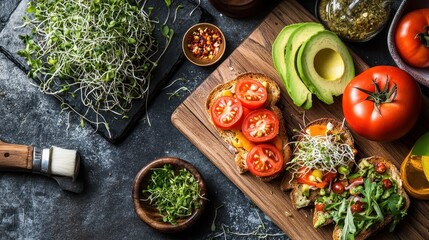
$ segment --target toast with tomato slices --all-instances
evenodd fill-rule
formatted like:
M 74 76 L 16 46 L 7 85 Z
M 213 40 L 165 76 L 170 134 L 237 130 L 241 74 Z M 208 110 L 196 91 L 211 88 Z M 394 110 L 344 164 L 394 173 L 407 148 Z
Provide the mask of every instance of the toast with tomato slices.
M 346 128 L 342 122 L 332 118 L 322 118 L 311 122 L 304 127 L 300 132 L 297 138 L 292 156 L 292 160 L 288 163 L 288 168 L 282 180 L 281 186 L 281 190 L 286 191 L 290 191 L 290 196 L 293 207 L 298 209 L 313 205 L 317 197 L 330 186 L 334 177 L 336 177 L 338 166 L 330 165 L 330 171 L 319 166 L 325 164 L 314 164 L 309 161 L 321 160 L 327 157 L 335 159 L 335 156 L 323 156 L 331 151 L 336 151 L 336 146 L 346 150 L 348 158 L 341 161 L 347 168 L 351 168 L 354 163 L 354 157 L 357 151 L 354 147 L 354 140 L 350 131 Z M 329 151 L 325 150 L 319 150 L 318 148 L 324 149 L 331 148 Z M 306 157 L 307 153 L 302 151 L 310 151 Z M 332 147 L 330 144 L 332 141 Z
M 345 239 L 350 239 L 351 235 L 355 239 L 366 239 L 385 227 L 389 225 L 393 229 L 400 220 L 405 216 L 410 205 L 410 200 L 403 187 L 398 169 L 388 160 L 379 156 L 373 156 L 368 158 L 360 159 L 358 167 L 355 171 L 345 175 L 343 181 L 346 191 L 340 194 L 332 193 L 318 199 L 317 204 L 322 204 L 323 207 L 316 207 L 314 212 L 313 223 L 316 228 L 324 226 L 335 221 L 336 225 L 332 235 L 334 240 Z
M 219 135 L 229 146 L 230 151 L 235 154 L 235 164 L 239 173 L 244 173 L 249 171 L 246 161 L 248 154 L 256 145 L 260 145 L 260 142 L 255 143 L 248 139 L 249 134 L 243 133 L 241 128 L 246 114 L 252 113 L 265 108 L 275 114 L 279 121 L 278 128 L 278 133 L 276 137 L 263 143 L 264 144 L 268 143 L 274 145 L 281 152 L 283 162 L 280 170 L 269 176 L 259 176 L 261 180 L 267 182 L 277 177 L 284 172 L 285 167 L 291 156 L 291 150 L 288 144 L 288 138 L 286 133 L 285 124 L 281 110 L 276 105 L 280 98 L 280 89 L 277 83 L 266 75 L 259 73 L 245 73 L 238 76 L 234 79 L 219 85 L 214 88 L 207 97 L 205 105 L 209 120 L 214 126 Z M 259 89 L 261 85 L 266 89 L 266 99 L 261 106 L 256 109 L 246 109 L 243 114 L 242 119 L 237 121 L 236 126 L 224 128 L 215 123 L 214 117 L 212 116 L 214 105 L 221 98 L 226 96 L 230 99 L 237 99 L 238 83 L 241 87 L 244 81 L 250 80 L 258 82 Z M 253 95 L 249 94 L 249 100 Z M 249 87 L 248 91 L 252 91 Z M 263 131 L 259 133 L 263 135 Z

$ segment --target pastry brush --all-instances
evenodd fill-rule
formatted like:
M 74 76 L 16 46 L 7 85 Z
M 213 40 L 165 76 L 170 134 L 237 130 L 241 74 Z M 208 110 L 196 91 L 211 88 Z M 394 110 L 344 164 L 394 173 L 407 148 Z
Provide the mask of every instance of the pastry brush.
M 54 178 L 62 189 L 73 192 L 78 193 L 82 192 L 83 188 L 82 182 L 77 180 L 80 164 L 80 157 L 77 151 L 75 150 L 64 149 L 59 147 L 41 148 L 33 146 L 20 145 L 16 144 L 11 144 L 0 141 L 0 170 L 5 171 L 9 171 L 30 172 L 40 174 Z

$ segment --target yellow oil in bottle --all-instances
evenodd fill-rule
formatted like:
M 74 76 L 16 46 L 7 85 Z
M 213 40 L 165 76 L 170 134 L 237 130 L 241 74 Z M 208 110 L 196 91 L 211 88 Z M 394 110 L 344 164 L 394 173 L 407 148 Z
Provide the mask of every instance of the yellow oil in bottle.
M 409 154 L 402 163 L 401 168 L 401 177 L 405 188 L 409 194 L 413 197 L 420 199 L 429 199 L 429 182 L 424 173 L 423 169 L 421 156 L 417 156 Z

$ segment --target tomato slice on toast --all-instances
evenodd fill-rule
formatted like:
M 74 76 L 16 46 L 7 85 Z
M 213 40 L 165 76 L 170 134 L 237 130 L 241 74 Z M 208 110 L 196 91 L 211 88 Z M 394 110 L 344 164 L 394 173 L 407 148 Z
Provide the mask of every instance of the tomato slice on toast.
M 219 128 L 225 130 L 231 129 L 235 127 L 240 124 L 243 114 L 243 108 L 241 102 L 237 99 L 233 97 L 227 96 L 222 96 L 215 100 L 210 109 L 212 119 L 214 124 Z
M 250 109 L 256 109 L 262 107 L 265 103 L 267 99 L 268 95 L 266 88 L 259 82 L 255 80 L 249 79 L 239 81 L 236 85 L 235 90 L 236 97 L 242 102 L 243 106 L 244 106 Z
M 247 166 L 250 173 L 256 176 L 265 177 L 271 176 L 277 173 L 283 169 L 284 162 L 282 154 L 274 145 L 270 144 L 260 144 L 253 147 L 247 156 L 246 161 Z
M 278 135 L 279 131 L 279 119 L 275 113 L 267 109 L 259 109 L 253 111 L 249 113 L 243 121 L 242 126 L 242 131 L 245 137 L 249 140 L 256 143 L 260 143 L 268 141 L 274 139 Z

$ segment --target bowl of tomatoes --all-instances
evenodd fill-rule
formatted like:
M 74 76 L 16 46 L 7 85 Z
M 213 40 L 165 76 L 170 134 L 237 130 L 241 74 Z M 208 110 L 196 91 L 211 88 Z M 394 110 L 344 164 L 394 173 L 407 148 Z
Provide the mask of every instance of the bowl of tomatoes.
M 422 85 L 429 86 L 429 5 L 429 1 L 411 0 L 404 0 L 396 13 L 389 29 L 388 36 L 388 45 L 389 51 L 396 64 L 402 69 L 406 71 L 410 74 Z

